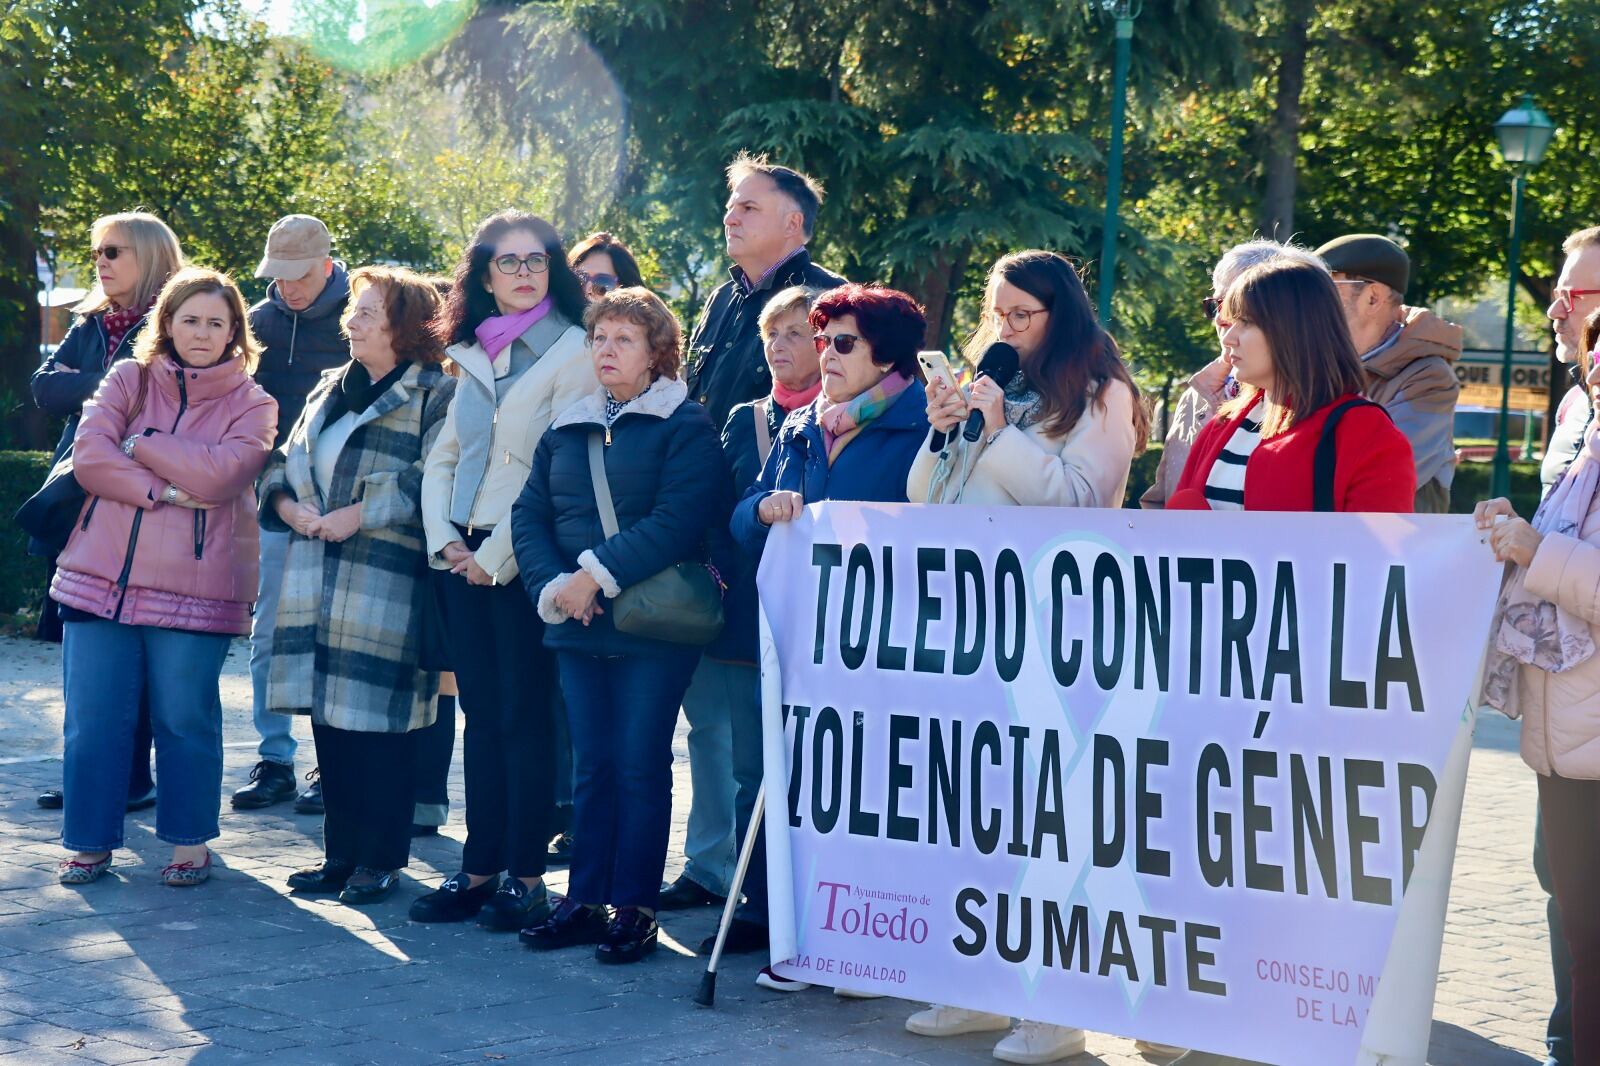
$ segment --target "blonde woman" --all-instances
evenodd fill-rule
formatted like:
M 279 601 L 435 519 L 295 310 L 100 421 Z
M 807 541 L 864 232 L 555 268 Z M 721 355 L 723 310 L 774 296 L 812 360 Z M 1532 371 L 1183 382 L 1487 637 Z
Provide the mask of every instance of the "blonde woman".
M 219 676 L 232 637 L 247 633 L 257 579 L 257 530 L 253 484 L 269 459 L 277 405 L 250 377 L 258 354 L 239 291 L 231 279 L 212 270 L 184 269 L 162 289 L 131 359 L 115 364 L 85 408 L 74 442 L 74 473 L 88 496 L 50 586 L 64 621 L 65 726 L 63 843 L 73 854 L 58 866 L 62 883 L 85 884 L 100 877 L 123 842 L 123 815 L 131 748 L 142 701 L 148 704 L 162 784 L 156 814 L 157 836 L 175 849 L 160 878 L 170 886 L 195 886 L 208 878 L 212 859 L 205 842 L 217 836 L 222 763 Z

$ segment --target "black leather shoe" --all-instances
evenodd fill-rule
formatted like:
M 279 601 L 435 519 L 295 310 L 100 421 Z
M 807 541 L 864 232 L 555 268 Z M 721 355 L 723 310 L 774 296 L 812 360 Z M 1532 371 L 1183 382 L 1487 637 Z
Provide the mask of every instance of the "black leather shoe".
M 296 783 L 293 767 L 268 760 L 260 760 L 250 772 L 249 783 L 234 792 L 231 799 L 232 808 L 239 810 L 252 810 L 265 808 L 295 797 Z
M 64 805 L 64 792 L 59 789 L 48 789 L 40 792 L 36 800 L 38 806 L 45 809 L 56 810 L 62 809 Z
M 520 931 L 519 940 L 527 946 L 540 949 L 553 949 L 579 944 L 599 943 L 605 938 L 608 927 L 607 915 L 603 907 L 586 907 L 563 897 L 556 905 L 549 918 L 543 922 Z
M 573 838 L 571 832 L 567 831 L 558 835 L 551 840 L 548 848 L 546 860 L 547 866 L 569 866 L 571 861 L 573 845 Z
M 766 925 L 735 917 L 730 924 L 723 949 L 724 954 L 741 954 L 764 950 L 769 947 L 769 933 Z M 699 955 L 709 955 L 713 952 L 716 939 L 714 935 L 702 941 L 699 947 Z
M 347 905 L 359 906 L 373 904 L 383 901 L 392 893 L 398 882 L 398 871 L 381 871 L 363 867 L 357 867 L 339 895 L 339 901 Z
M 157 797 L 156 789 L 153 785 L 143 794 L 136 796 L 130 796 L 126 802 L 125 811 L 131 813 L 156 807 Z
M 293 808 L 296 813 L 322 815 L 324 810 L 319 768 L 313 768 L 305 777 L 311 783 L 295 800 Z
M 659 926 L 653 917 L 634 907 L 620 907 L 607 928 L 605 939 L 596 947 L 595 956 L 598 963 L 619 964 L 637 962 L 657 947 Z
M 711 905 L 721 905 L 725 903 L 726 897 L 712 892 L 685 875 L 680 875 L 675 881 L 661 890 L 658 900 L 658 910 L 679 910 Z
M 424 923 L 444 923 L 465 921 L 475 916 L 494 894 L 499 884 L 498 876 L 492 877 L 475 887 L 469 887 L 469 876 L 464 872 L 459 872 L 443 882 L 439 888 L 412 901 L 409 912 L 411 920 Z
M 533 889 L 527 888 L 520 879 L 508 876 L 494 895 L 477 915 L 478 924 L 488 930 L 500 932 L 515 932 L 543 923 L 553 914 L 553 901 L 547 887 L 542 881 Z
M 336 894 L 342 891 L 356 868 L 352 865 L 325 861 L 319 866 L 299 871 L 289 876 L 287 883 L 292 891 L 301 894 Z

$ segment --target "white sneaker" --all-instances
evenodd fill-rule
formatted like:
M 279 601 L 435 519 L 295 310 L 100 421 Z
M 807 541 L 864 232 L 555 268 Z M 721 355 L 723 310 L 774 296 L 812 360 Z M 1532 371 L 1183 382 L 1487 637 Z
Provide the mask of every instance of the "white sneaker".
M 793 992 L 804 991 L 812 986 L 808 983 L 778 975 L 768 966 L 761 969 L 756 979 L 756 984 L 767 989 L 780 992 Z
M 885 998 L 885 994 L 881 993 L 854 990 L 841 987 L 835 987 L 833 991 L 836 996 L 844 998 L 868 1000 L 872 999 Z
M 1023 1021 L 994 1047 L 993 1058 L 1010 1063 L 1031 1064 L 1051 1063 L 1082 1053 L 1086 1050 L 1086 1035 L 1082 1029 L 1037 1022 Z
M 1143 1055 L 1167 1058 L 1173 1058 L 1185 1053 L 1188 1049 L 1173 1045 L 1168 1045 L 1156 1042 L 1143 1040 L 1135 1040 L 1135 1050 Z
M 971 1033 L 1007 1030 L 1011 1025 L 1011 1017 L 941 1004 L 930 1004 L 928 1008 L 915 1013 L 906 1020 L 905 1027 L 909 1032 L 930 1037 L 944 1037 Z

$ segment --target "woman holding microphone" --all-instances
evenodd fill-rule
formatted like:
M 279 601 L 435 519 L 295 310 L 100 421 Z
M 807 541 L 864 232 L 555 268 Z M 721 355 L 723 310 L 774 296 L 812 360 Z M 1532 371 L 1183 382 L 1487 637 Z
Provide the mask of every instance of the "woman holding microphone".
M 927 410 L 931 430 L 910 471 L 906 493 L 911 500 L 1008 506 L 1120 507 L 1134 455 L 1144 448 L 1149 421 L 1113 338 L 1098 324 L 1080 279 L 1064 256 L 1036 249 L 1008 255 L 995 263 L 986 285 L 983 324 L 967 346 L 973 363 L 997 340 L 1016 348 L 1020 369 L 1007 384 L 979 376 L 967 396 L 938 377 L 929 382 Z M 1047 1063 L 1082 1053 L 1087 1045 L 1083 1029 L 1023 1020 L 993 1048 L 996 1060 L 1019 1063 Z M 907 1018 L 906 1029 L 920 1035 L 940 1037 L 1011 1029 L 1011 1017 L 935 1003 Z M 961 431 L 972 411 L 982 412 L 983 426 L 977 443 L 964 440 Z M 1141 1050 L 1169 1050 L 1143 1044 Z

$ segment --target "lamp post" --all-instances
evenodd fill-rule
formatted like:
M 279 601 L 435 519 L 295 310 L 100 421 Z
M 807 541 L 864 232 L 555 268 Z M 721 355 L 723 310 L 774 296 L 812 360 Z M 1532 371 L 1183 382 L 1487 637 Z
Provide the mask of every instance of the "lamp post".
M 1116 254 L 1128 72 L 1130 66 L 1133 25 L 1142 8 L 1142 0 L 1115 0 L 1109 9 L 1115 20 L 1115 49 L 1110 151 L 1107 175 L 1107 193 L 1100 270 L 1098 312 L 1102 326 L 1110 328 Z
M 1555 132 L 1555 126 L 1549 117 L 1535 106 L 1531 94 L 1524 94 L 1517 106 L 1504 114 L 1494 125 L 1502 157 L 1513 169 L 1512 193 L 1513 197 L 1509 256 L 1508 297 L 1501 376 L 1502 382 L 1498 435 L 1491 480 L 1491 496 L 1508 496 L 1510 491 L 1509 422 L 1509 393 L 1512 375 L 1515 308 L 1519 267 L 1521 210 L 1527 171 L 1540 163 Z

